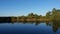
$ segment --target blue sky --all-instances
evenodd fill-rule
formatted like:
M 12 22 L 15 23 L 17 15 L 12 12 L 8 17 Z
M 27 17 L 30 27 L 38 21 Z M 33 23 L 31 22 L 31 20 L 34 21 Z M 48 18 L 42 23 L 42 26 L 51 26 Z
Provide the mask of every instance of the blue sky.
M 0 16 L 16 16 L 27 15 L 27 14 L 32 12 L 38 14 L 39 15 L 43 15 L 43 17 L 46 13 L 47 12 L 53 9 L 53 8 L 60 9 L 60 0 L 0 0 Z

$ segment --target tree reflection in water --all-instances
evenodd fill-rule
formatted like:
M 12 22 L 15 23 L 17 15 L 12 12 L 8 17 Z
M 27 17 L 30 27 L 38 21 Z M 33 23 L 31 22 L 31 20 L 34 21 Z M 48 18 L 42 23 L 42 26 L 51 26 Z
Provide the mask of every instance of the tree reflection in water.
M 58 21 L 54 21 L 52 22 L 46 22 L 47 27 L 48 26 L 52 26 L 52 28 L 53 32 L 57 32 L 60 27 L 60 22 Z
M 57 32 L 60 27 L 60 22 L 56 21 L 54 21 L 53 24 L 52 28 L 53 26 L 53 31 L 56 32 Z
M 35 25 L 37 26 L 42 22 L 35 22 Z
M 52 21 L 54 22 L 43 22 L 46 23 L 47 26 L 52 26 L 52 30 L 55 32 L 57 32 L 60 27 L 60 22 L 56 21 Z M 35 23 L 36 27 L 37 26 L 41 23 L 44 23 L 42 22 L 16 22 L 16 23 L 20 23 L 27 24 L 25 23 L 31 24 Z M 0 22 L 1 23 L 10 23 L 14 24 L 15 22 Z

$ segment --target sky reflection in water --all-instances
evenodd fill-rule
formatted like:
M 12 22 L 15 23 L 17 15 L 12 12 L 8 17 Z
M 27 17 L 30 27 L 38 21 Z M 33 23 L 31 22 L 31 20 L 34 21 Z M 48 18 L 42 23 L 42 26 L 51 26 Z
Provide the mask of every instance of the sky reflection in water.
M 0 26 L 0 33 L 2 34 L 6 34 L 4 33 L 9 34 L 18 34 L 16 33 L 23 34 L 60 34 L 60 24 L 58 23 L 53 23 L 49 22 L 51 23 L 45 22 L 36 22 L 38 23 L 34 22 L 17 22 L 15 23 L 1 23 Z

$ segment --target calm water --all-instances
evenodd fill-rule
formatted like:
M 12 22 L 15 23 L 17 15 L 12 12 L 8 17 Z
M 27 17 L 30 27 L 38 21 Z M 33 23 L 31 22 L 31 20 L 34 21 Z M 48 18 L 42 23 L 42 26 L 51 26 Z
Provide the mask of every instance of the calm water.
M 38 23 L 34 22 L 17 22 L 13 23 L 0 23 L 0 34 L 60 34 L 60 23 L 56 23 L 48 22 L 36 22 Z

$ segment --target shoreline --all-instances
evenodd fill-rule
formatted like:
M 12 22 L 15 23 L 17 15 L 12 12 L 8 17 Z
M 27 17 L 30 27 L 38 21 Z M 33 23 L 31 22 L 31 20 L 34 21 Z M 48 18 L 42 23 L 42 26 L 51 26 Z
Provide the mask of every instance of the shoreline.
M 0 22 L 4 21 L 9 22 L 30 22 L 28 21 L 32 22 L 36 22 L 47 21 L 52 21 L 50 19 L 42 18 L 32 18 L 26 17 L 28 18 L 23 17 L 25 18 L 21 17 L 0 17 Z

